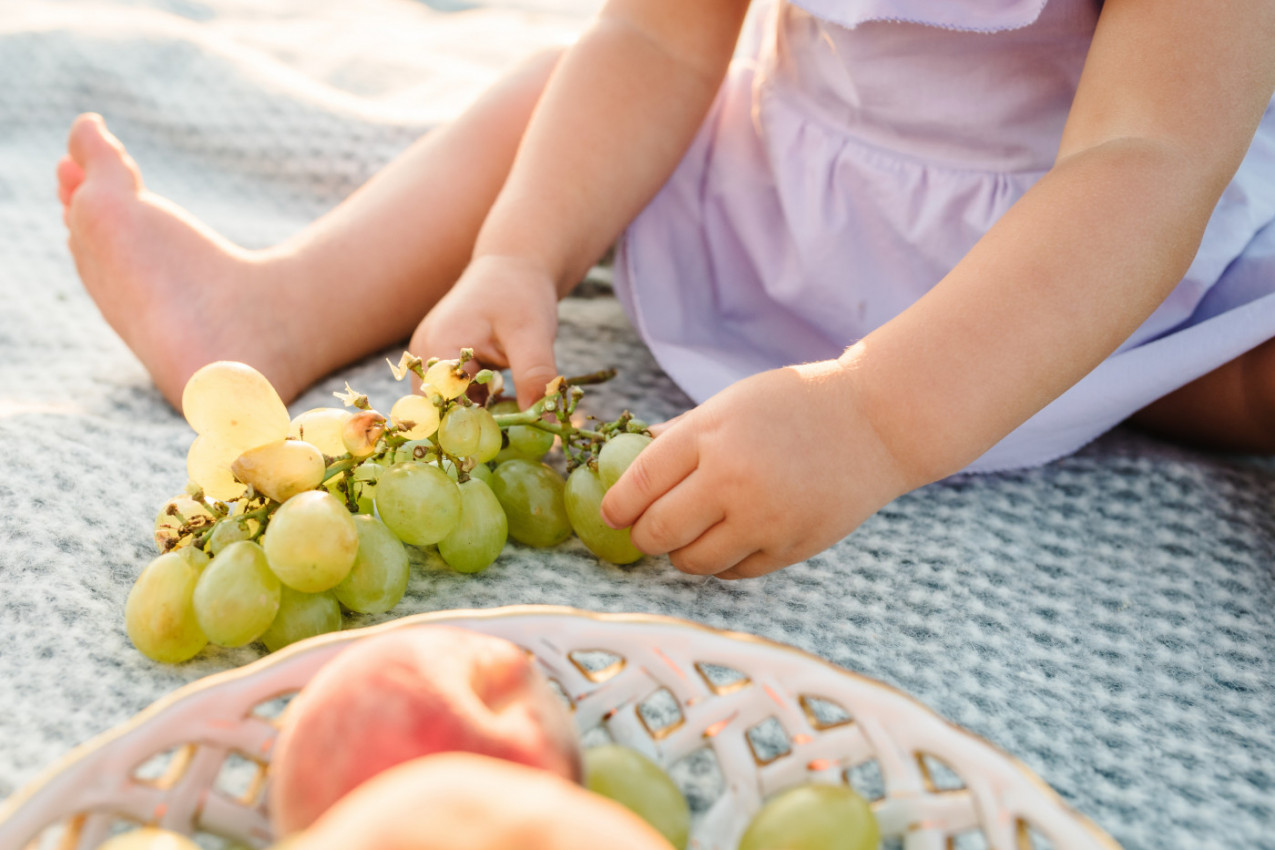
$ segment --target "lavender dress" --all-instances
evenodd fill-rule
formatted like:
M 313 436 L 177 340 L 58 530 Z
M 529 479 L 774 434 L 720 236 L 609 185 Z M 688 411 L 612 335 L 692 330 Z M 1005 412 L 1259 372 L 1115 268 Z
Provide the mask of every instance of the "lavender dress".
M 756 16 L 712 112 L 676 173 L 624 235 L 617 259 L 616 290 L 637 329 L 665 370 L 698 402 L 751 373 L 794 363 L 828 359 L 905 309 L 937 282 L 1052 163 L 1098 14 L 1095 0 L 779 0 Z M 1037 465 L 1074 451 L 1149 403 L 1275 335 L 1275 109 L 1268 109 L 1246 159 L 1213 214 L 1198 255 L 1180 285 L 1120 349 L 1078 384 L 988 451 L 969 468 L 982 471 Z

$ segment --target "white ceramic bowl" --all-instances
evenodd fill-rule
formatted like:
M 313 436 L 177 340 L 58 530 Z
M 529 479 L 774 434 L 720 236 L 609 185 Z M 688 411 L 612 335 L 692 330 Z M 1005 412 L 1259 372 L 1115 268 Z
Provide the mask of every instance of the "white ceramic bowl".
M 150 823 L 196 837 L 204 847 L 261 847 L 271 842 L 264 792 L 279 708 L 329 659 L 356 640 L 385 631 L 442 623 L 504 637 L 531 652 L 571 704 L 585 742 L 610 738 L 639 749 L 667 768 L 687 789 L 695 810 L 692 850 L 733 850 L 749 819 L 769 794 L 803 781 L 850 782 L 871 799 L 887 846 L 919 850 L 984 847 L 994 850 L 1119 850 L 1115 842 L 1065 803 L 1023 764 L 980 738 L 944 720 L 895 688 L 840 668 L 801 650 L 747 634 L 717 630 L 687 621 L 651 615 L 607 615 L 545 605 L 428 613 L 301 642 L 239 669 L 217 674 L 174 691 L 129 721 L 78 748 L 0 806 L 0 850 L 95 848 L 124 822 Z

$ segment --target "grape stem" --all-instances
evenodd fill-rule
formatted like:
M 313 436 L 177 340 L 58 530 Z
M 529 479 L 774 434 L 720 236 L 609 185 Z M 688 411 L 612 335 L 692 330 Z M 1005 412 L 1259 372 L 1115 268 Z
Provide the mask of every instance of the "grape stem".
M 617 374 L 616 368 L 609 368 L 578 376 L 564 378 L 567 385 L 572 386 L 580 386 L 604 383 L 614 378 Z
M 351 454 L 346 454 L 335 459 L 332 463 L 327 466 L 322 481 L 324 483 L 337 475 L 352 469 L 358 465 L 358 461 L 353 458 Z
M 214 531 L 220 523 L 230 521 L 242 523 L 252 520 L 258 520 L 258 529 L 249 539 L 255 539 L 263 533 L 269 518 L 281 504 L 272 500 L 267 500 L 263 505 L 251 511 L 236 515 L 227 514 L 217 519 L 195 538 L 192 543 L 196 548 L 205 549 Z
M 589 429 L 577 427 L 567 422 L 551 422 L 542 418 L 546 412 L 561 413 L 561 393 L 554 393 L 541 399 L 525 410 L 516 413 L 496 414 L 494 417 L 498 425 L 504 430 L 517 425 L 531 426 L 556 435 L 566 440 L 575 434 L 591 440 L 605 440 L 605 434 Z M 605 379 L 596 377 L 605 373 L 599 372 L 592 375 L 569 380 L 585 380 L 591 382 Z M 607 370 L 613 374 L 615 370 Z

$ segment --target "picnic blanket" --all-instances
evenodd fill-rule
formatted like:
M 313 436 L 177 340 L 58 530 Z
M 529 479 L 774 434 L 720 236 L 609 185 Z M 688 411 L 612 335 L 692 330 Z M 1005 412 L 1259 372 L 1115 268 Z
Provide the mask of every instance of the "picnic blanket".
M 0 799 L 14 792 L 73 747 L 114 726 L 178 686 L 259 658 L 261 649 L 209 650 L 184 666 L 155 665 L 130 647 L 122 622 L 123 603 L 138 571 L 155 554 L 150 532 L 157 509 L 185 485 L 184 455 L 194 434 L 161 397 L 81 287 L 67 250 L 53 173 L 71 121 L 80 111 L 100 111 L 140 164 L 148 184 L 247 248 L 273 244 L 336 204 L 428 128 L 456 113 L 517 56 L 573 38 L 596 3 L 590 0 L 487 3 L 320 0 L 10 0 L 0 6 L 0 433 Z M 775 638 L 901 688 L 939 713 L 1018 757 L 1127 848 L 1275 848 L 1275 468 L 1263 459 L 1203 454 L 1119 430 L 1045 468 L 947 480 L 900 498 L 824 554 L 759 580 L 732 583 L 683 575 L 660 557 L 624 569 L 599 564 L 577 541 L 546 551 L 510 544 L 497 564 L 477 577 L 417 565 L 405 600 L 389 615 L 543 602 L 606 612 L 655 612 Z M 625 408 L 655 422 L 689 404 L 659 369 L 602 283 L 562 302 L 559 362 L 567 374 L 616 366 L 620 375 L 586 396 L 588 411 L 609 419 Z M 328 404 L 347 381 L 376 400 L 392 401 L 397 388 L 381 355 L 324 378 L 292 406 L 293 412 Z

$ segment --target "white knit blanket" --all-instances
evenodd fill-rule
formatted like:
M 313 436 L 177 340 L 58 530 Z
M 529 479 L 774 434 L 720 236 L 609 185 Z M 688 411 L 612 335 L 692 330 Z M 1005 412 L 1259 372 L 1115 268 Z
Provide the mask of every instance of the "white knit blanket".
M 120 723 L 177 686 L 258 658 L 258 650 L 211 650 L 181 667 L 152 664 L 131 648 L 122 626 L 122 605 L 135 576 L 152 555 L 151 526 L 158 507 L 185 484 L 184 455 L 193 434 L 161 398 L 81 288 L 66 249 L 53 172 L 75 114 L 101 111 L 141 165 L 149 184 L 245 246 L 266 245 L 294 231 L 348 194 L 429 126 L 452 115 L 515 57 L 576 34 L 593 0 L 428 7 L 408 0 L 4 0 L 0 8 L 0 480 L 0 798 L 9 795 L 74 746 Z M 760 580 L 727 583 L 684 576 L 657 558 L 628 569 L 601 566 L 577 543 L 541 552 L 511 544 L 497 565 L 475 577 L 420 568 L 396 614 L 521 603 L 563 604 L 598 611 L 650 611 L 756 633 L 797 646 L 906 690 L 941 714 L 1010 751 L 1128 848 L 1275 848 L 1275 477 L 1262 460 L 1204 455 L 1120 432 L 1043 469 L 938 483 L 900 499 L 825 554 Z M 588 409 L 607 418 L 626 408 L 655 421 L 685 406 L 606 293 L 563 302 L 560 362 L 568 373 L 620 366 L 619 378 L 589 394 Z M 324 404 L 347 380 L 374 398 L 392 399 L 393 381 L 383 359 L 373 358 L 321 381 L 293 410 Z

